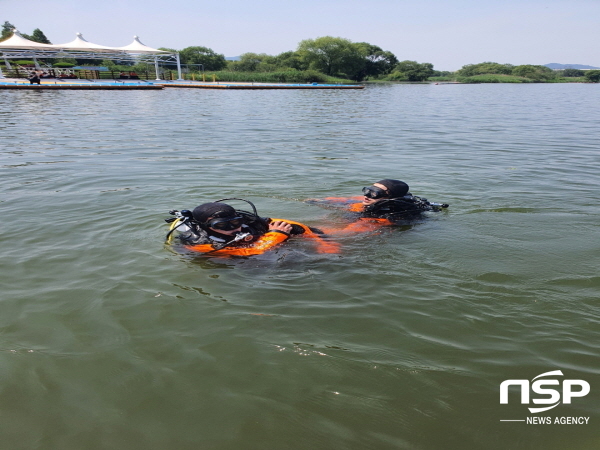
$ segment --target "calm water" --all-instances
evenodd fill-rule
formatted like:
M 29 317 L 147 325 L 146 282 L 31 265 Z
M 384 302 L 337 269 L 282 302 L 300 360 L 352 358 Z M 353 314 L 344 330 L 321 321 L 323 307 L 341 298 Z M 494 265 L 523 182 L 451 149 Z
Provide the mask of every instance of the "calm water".
M 600 85 L 400 85 L 369 87 L 362 91 L 213 91 L 169 89 L 162 92 L 0 92 L 1 277 L 0 328 L 0 436 L 3 449 L 117 450 L 260 449 L 597 449 L 600 445 L 600 308 L 598 303 L 600 248 L 598 217 Z M 297 239 L 268 254 L 246 259 L 209 259 L 177 253 L 163 244 L 168 209 L 192 208 L 202 202 L 232 196 L 253 200 L 263 215 L 294 219 L 316 226 L 343 220 L 337 212 L 303 202 L 306 198 L 359 194 L 362 187 L 382 178 L 399 178 L 410 184 L 412 192 L 452 206 L 413 227 L 342 238 L 340 255 L 317 255 L 309 242 Z M 527 379 L 559 369 L 566 379 L 583 379 L 591 385 L 591 393 L 542 414 L 530 414 L 517 393 L 511 389 L 509 405 L 499 404 L 499 384 L 506 379 Z M 587 425 L 537 425 L 499 420 L 533 417 L 590 417 Z

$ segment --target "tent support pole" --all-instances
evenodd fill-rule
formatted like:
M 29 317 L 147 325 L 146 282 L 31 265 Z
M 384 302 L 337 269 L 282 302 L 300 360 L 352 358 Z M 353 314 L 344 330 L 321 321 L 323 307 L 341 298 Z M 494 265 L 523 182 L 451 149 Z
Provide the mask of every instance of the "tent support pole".
M 154 61 L 154 62 L 156 77 L 156 81 L 160 81 L 159 73 L 159 69 L 158 60 L 155 56 Z
M 178 77 L 177 81 L 183 81 L 182 77 L 180 60 L 179 53 L 176 53 L 177 68 L 178 72 Z
M 5 57 L 4 56 L 4 61 L 6 66 L 8 70 L 11 70 L 12 68 L 7 58 Z M 2 71 L 1 66 L 0 69 L 0 77 L 1 79 L 5 78 L 5 77 Z

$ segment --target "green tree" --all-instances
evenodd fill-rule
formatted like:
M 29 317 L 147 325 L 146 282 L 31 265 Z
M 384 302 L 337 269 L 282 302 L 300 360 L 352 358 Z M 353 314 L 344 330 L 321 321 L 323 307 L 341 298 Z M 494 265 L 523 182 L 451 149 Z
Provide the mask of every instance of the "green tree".
M 202 64 L 204 69 L 210 71 L 218 71 L 224 69 L 227 65 L 224 54 L 218 54 L 209 48 L 200 46 L 191 46 L 180 51 L 180 61 L 184 64 Z
M 279 69 L 288 68 L 299 70 L 308 70 L 308 65 L 303 62 L 301 56 L 297 52 L 293 51 L 287 51 L 289 52 L 284 52 L 274 57 L 274 63 Z
M 383 50 L 377 46 L 364 42 L 354 44 L 358 50 L 363 56 L 365 58 L 364 73 L 362 78 L 369 76 L 374 76 L 383 75 L 391 73 L 395 66 L 397 65 L 398 61 L 395 55 L 391 52 Z
M 493 62 L 482 62 L 484 63 L 464 65 L 460 70 L 456 71 L 458 75 L 467 77 L 484 74 L 501 74 L 510 75 L 512 72 L 514 66 L 510 64 L 501 64 Z
M 401 72 L 395 71 L 394 71 L 387 76 L 385 78 L 386 81 L 408 81 L 408 78 L 406 74 Z
M 399 63 L 395 66 L 394 73 L 398 72 L 405 75 L 408 81 L 426 81 L 434 72 L 433 68 L 433 64 L 429 63 L 419 63 L 415 61 L 406 60 Z M 395 78 L 400 78 L 397 74 Z
M 2 41 L 9 38 L 13 33 L 13 31 L 16 27 L 11 23 L 9 21 L 5 21 L 3 25 L 2 26 L 2 31 L 0 37 L 0 41 Z
M 552 79 L 556 78 L 556 73 L 551 69 L 545 66 L 535 65 L 520 65 L 513 68 L 512 71 L 512 75 L 528 78 L 531 80 L 539 82 L 548 81 Z
M 360 79 L 361 73 L 364 73 L 365 61 L 364 56 L 358 48 L 350 40 L 337 37 L 326 36 L 315 39 L 310 39 L 304 40 L 299 43 L 297 52 L 302 62 L 307 65 L 310 69 L 314 69 L 330 76 L 343 76 L 354 79 Z
M 229 63 L 229 68 L 234 71 L 252 72 L 259 71 L 269 71 L 264 68 L 259 67 L 265 64 L 270 65 L 271 61 L 273 57 L 266 54 L 258 54 L 249 52 L 241 55 L 239 61 L 233 61 Z
M 74 66 L 75 66 L 79 63 L 78 62 L 75 58 L 56 58 L 58 59 L 53 59 L 53 64 L 62 63 L 68 64 Z M 101 65 L 105 65 L 103 60 Z
M 583 70 L 577 69 L 567 68 L 562 71 L 562 76 L 565 77 L 581 77 L 585 76 L 585 74 Z
M 264 53 L 260 54 L 254 53 L 243 53 L 238 61 L 228 61 L 228 69 L 232 71 L 247 72 L 271 72 L 291 69 L 296 70 L 303 71 L 308 69 L 308 64 L 302 60 L 301 56 L 296 52 L 292 51 L 288 51 L 275 56 L 269 55 Z
M 259 54 L 248 52 L 250 53 L 245 53 L 240 55 L 239 63 L 242 65 L 247 67 L 246 71 L 257 71 L 258 67 L 263 61 L 270 56 L 263 53 L 264 54 Z
M 600 82 L 600 70 L 586 70 L 585 73 L 585 77 L 587 81 L 591 82 L 596 83 Z
M 52 44 L 45 35 L 39 28 L 36 28 L 33 32 L 30 38 L 34 41 L 39 43 L 48 44 Z

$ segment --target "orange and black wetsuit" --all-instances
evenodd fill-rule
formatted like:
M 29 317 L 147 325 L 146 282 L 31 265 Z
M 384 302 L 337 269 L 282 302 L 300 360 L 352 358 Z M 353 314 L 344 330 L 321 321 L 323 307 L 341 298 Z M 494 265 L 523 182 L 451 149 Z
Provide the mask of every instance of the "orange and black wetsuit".
M 313 200 L 308 202 L 329 205 L 355 213 L 354 222 L 342 228 L 322 228 L 328 234 L 344 234 L 374 231 L 385 226 L 402 224 L 422 217 L 421 213 L 428 211 L 439 211 L 449 206 L 448 204 L 430 203 L 425 199 L 408 193 L 402 197 L 387 199 L 382 199 L 369 205 L 362 205 L 363 196 L 351 197 L 330 197 L 320 200 Z
M 266 219 L 273 221 L 283 221 L 289 223 L 293 227 L 291 235 L 279 230 L 265 230 L 250 224 L 243 225 L 241 232 L 245 237 L 235 242 L 235 236 L 229 236 L 221 234 L 210 235 L 202 229 L 196 230 L 187 229 L 179 235 L 179 240 L 183 243 L 185 248 L 191 251 L 219 256 L 249 256 L 261 254 L 286 241 L 292 235 L 301 235 L 314 241 L 318 253 L 339 253 L 339 245 L 325 240 L 309 227 L 301 223 L 284 219 Z M 178 223 L 174 222 L 172 228 L 176 227 Z

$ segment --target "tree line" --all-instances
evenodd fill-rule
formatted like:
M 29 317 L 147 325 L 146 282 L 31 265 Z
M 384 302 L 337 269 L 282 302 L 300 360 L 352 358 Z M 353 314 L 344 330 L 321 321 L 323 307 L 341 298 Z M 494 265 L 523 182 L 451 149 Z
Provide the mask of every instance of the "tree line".
M 180 59 L 183 64 L 196 65 L 207 71 L 215 71 L 228 70 L 236 72 L 270 72 L 290 70 L 304 71 L 313 70 L 328 76 L 358 81 L 389 76 L 410 81 L 424 81 L 434 73 L 432 64 L 428 63 L 421 64 L 414 61 L 399 61 L 393 53 L 373 44 L 362 42 L 356 43 L 344 38 L 327 36 L 301 41 L 295 51 L 287 51 L 274 56 L 263 53 L 244 53 L 235 61 L 226 61 L 225 57 L 206 47 L 192 46 L 179 51 Z M 177 51 L 173 49 L 161 48 L 161 50 Z
M 501 64 L 493 62 L 484 62 L 482 63 L 465 65 L 455 73 L 458 78 L 464 77 L 473 79 L 475 81 L 480 80 L 484 80 L 486 75 L 491 76 L 501 76 L 495 78 L 497 83 L 502 81 L 502 76 L 507 77 L 516 77 L 526 79 L 533 82 L 554 82 L 559 81 L 564 78 L 584 78 L 590 82 L 600 82 L 600 70 L 586 70 L 574 69 L 554 70 L 542 65 L 521 65 L 515 66 L 511 64 Z
M 168 48 L 159 49 L 179 53 L 181 63 L 187 65 L 196 71 L 225 71 L 251 73 L 267 73 L 291 71 L 303 72 L 314 71 L 327 76 L 357 81 L 374 80 L 419 82 L 434 78 L 471 82 L 500 82 L 505 81 L 520 82 L 524 80 L 536 82 L 552 82 L 564 78 L 583 78 L 591 82 L 600 82 L 600 70 L 589 70 L 567 69 L 560 71 L 555 71 L 545 66 L 500 64 L 493 62 L 466 65 L 456 72 L 442 72 L 434 70 L 433 64 L 407 60 L 401 61 L 390 51 L 384 50 L 379 46 L 364 42 L 354 42 L 340 37 L 325 36 L 314 39 L 307 39 L 300 42 L 295 50 L 273 55 L 262 53 L 244 53 L 235 61 L 227 61 L 224 55 L 202 46 L 192 46 L 179 50 Z M 51 44 L 43 32 L 38 27 L 29 35 L 21 33 L 24 37 L 37 42 Z M 10 37 L 15 26 L 6 20 L 2 26 L 0 41 Z M 113 66 L 113 62 L 103 62 Z

